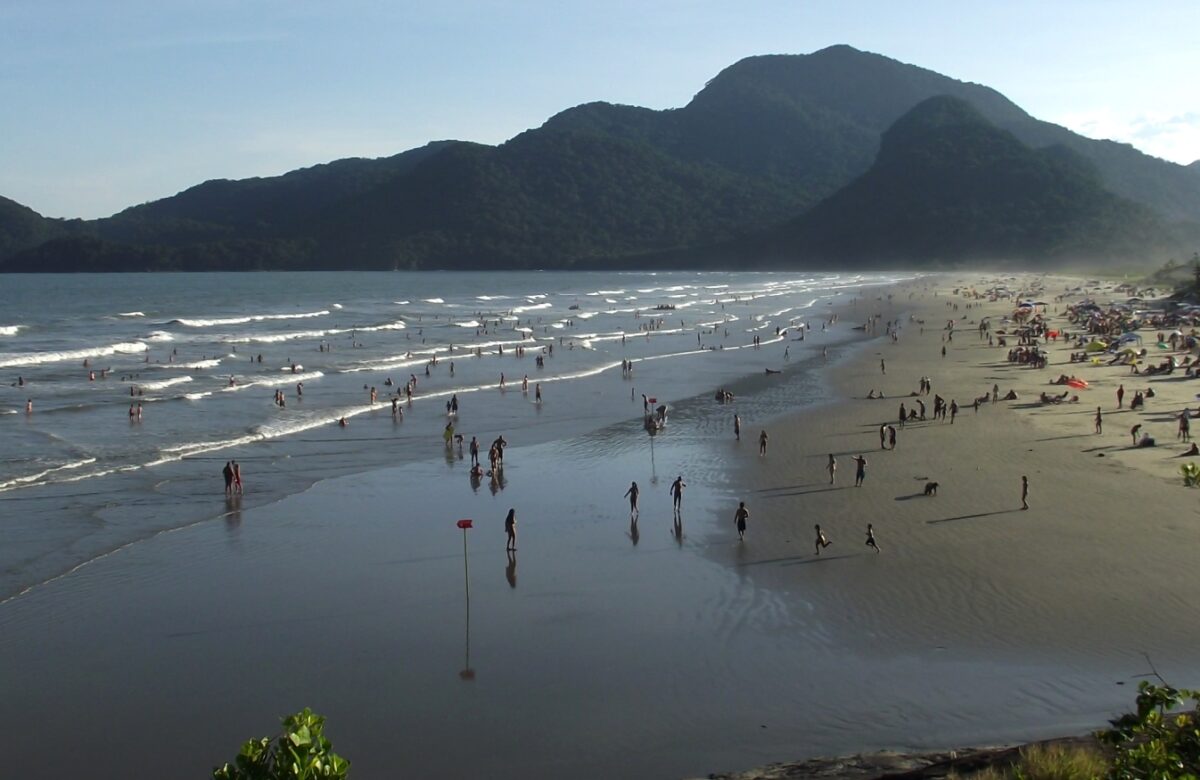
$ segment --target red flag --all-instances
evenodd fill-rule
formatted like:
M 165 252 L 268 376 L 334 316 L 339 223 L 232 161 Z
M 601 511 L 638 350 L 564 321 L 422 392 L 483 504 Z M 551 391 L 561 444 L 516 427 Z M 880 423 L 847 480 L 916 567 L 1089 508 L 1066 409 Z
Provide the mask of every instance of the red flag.
M 461 529 L 467 529 L 473 527 L 473 521 L 470 519 L 462 519 L 457 522 L 457 527 Z

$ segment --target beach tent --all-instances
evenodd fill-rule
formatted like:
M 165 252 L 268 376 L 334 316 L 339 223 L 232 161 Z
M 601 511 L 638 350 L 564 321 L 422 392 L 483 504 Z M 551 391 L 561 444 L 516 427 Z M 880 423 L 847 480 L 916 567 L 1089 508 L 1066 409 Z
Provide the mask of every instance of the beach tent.
M 1091 353 L 1103 351 L 1107 349 L 1107 344 L 1101 341 L 1093 341 L 1086 345 L 1085 350 L 1086 352 Z

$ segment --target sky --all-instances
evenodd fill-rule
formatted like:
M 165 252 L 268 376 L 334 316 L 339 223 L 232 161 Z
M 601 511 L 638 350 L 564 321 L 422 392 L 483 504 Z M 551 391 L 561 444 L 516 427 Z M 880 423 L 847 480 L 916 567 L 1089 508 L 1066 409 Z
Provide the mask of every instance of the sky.
M 208 179 L 266 176 L 343 157 L 383 157 L 442 138 L 497 144 L 571 106 L 598 99 L 659 109 L 685 105 L 717 72 L 747 55 L 811 52 L 840 42 L 997 89 L 1033 115 L 1092 137 L 1125 141 L 1148 153 L 1182 164 L 1200 159 L 1200 0 L 1000 0 L 755 0 L 695 2 L 680 0 L 470 0 L 353 2 L 292 0 L 0 0 L 0 193 L 48 216 L 95 218 L 171 194 Z

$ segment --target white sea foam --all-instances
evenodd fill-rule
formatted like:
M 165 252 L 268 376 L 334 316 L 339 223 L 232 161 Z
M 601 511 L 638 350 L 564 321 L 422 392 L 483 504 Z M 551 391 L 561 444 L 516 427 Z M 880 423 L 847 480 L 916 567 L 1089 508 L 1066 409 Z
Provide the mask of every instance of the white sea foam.
M 173 321 L 177 323 L 189 327 L 208 327 L 241 324 L 256 322 L 276 320 L 305 319 L 329 315 L 329 309 L 320 311 L 290 314 L 269 314 L 207 319 L 180 318 Z
M 422 298 L 423 302 L 437 304 L 442 304 L 446 302 L 441 298 L 429 298 L 427 299 L 423 299 Z
M 96 458 L 92 457 L 52 467 L 30 475 L 16 477 L 0 483 L 0 491 L 5 491 L 35 483 L 39 484 L 49 476 L 62 472 L 80 468 L 95 462 Z
M 193 378 L 190 376 L 183 376 L 169 379 L 143 383 L 137 386 L 143 390 L 158 390 L 177 385 L 192 382 Z
M 145 316 L 144 312 L 138 311 L 132 311 L 130 312 L 118 313 L 118 317 L 130 317 L 128 318 L 137 317 L 143 317 Z
M 0 326 L 0 336 L 12 336 L 17 334 L 21 327 L 18 325 L 13 325 L 11 326 Z
M 159 363 L 151 364 L 154 368 L 171 369 L 190 370 L 212 368 L 217 366 L 221 363 L 221 359 L 205 359 L 203 360 L 180 363 Z
M 479 328 L 483 326 L 479 322 L 474 320 L 469 320 L 471 321 L 454 323 L 456 326 L 464 328 Z
M 549 309 L 553 305 L 547 302 L 543 302 L 541 303 L 533 304 L 525 306 L 515 307 L 511 310 L 513 314 L 517 314 L 536 310 Z
M 174 340 L 174 336 L 168 332 L 159 330 L 161 331 L 153 331 L 150 335 L 147 340 L 154 342 L 168 342 Z
M 256 387 L 277 387 L 289 385 L 299 382 L 309 382 L 324 376 L 324 372 L 316 371 L 304 373 L 291 374 L 288 368 L 289 372 L 286 376 L 274 378 L 253 379 L 222 388 L 220 392 L 237 392 Z
M 103 347 L 95 347 L 76 350 L 35 353 L 18 353 L 0 354 L 0 368 L 16 367 L 108 356 L 116 354 L 132 354 L 146 351 L 147 345 L 143 342 L 123 342 Z

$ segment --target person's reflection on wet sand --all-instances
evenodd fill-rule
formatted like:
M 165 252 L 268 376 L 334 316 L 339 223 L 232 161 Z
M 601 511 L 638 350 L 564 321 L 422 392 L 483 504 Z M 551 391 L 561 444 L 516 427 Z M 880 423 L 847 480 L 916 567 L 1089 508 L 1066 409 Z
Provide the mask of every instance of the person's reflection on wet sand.
M 234 531 L 240 527 L 241 521 L 241 497 L 237 495 L 228 495 L 225 502 L 226 511 L 224 516 L 227 530 Z
M 509 550 L 507 553 L 507 563 L 505 573 L 507 581 L 511 588 L 515 589 L 517 585 L 516 569 L 517 565 L 515 550 Z
M 633 545 L 636 546 L 640 539 L 640 535 L 638 527 L 638 522 L 636 517 L 631 518 L 629 533 L 628 535 L 631 540 Z
M 676 541 L 678 546 L 682 547 L 683 526 L 681 514 L 674 515 L 672 534 Z

